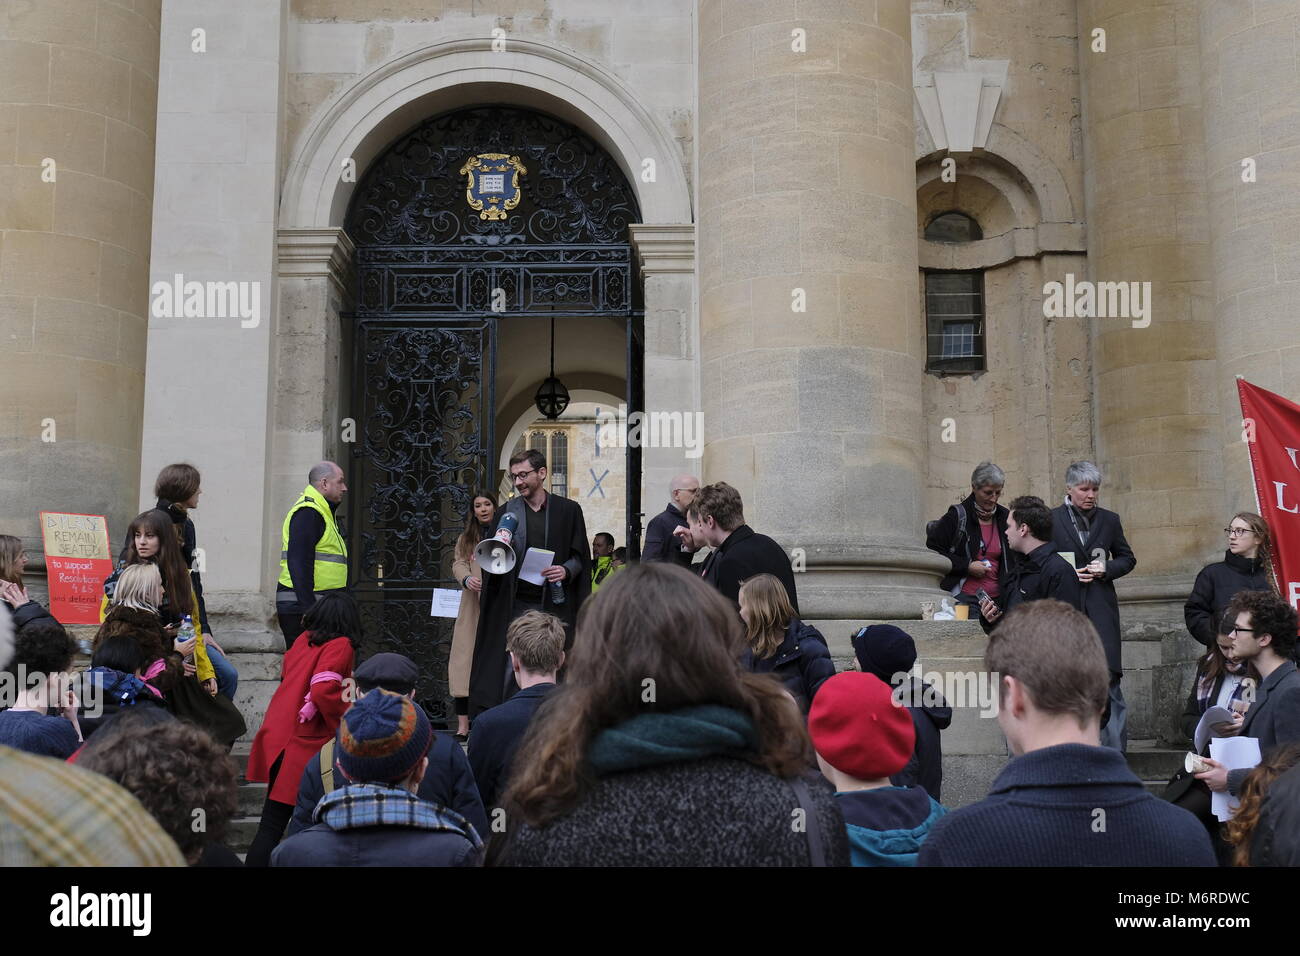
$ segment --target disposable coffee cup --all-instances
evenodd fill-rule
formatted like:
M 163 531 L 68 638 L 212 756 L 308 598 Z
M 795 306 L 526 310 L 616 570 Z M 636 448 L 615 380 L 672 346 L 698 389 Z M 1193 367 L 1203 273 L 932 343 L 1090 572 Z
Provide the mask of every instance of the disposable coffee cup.
M 1184 766 L 1188 773 L 1197 773 L 1206 771 L 1211 769 L 1209 763 L 1200 755 L 1193 752 L 1187 752 L 1185 755 Z
M 926 602 L 922 602 L 920 606 L 922 620 L 933 620 L 935 609 L 935 604 L 932 600 Z
M 968 620 L 970 607 L 968 605 L 961 603 L 957 603 L 954 609 L 954 615 L 956 620 Z

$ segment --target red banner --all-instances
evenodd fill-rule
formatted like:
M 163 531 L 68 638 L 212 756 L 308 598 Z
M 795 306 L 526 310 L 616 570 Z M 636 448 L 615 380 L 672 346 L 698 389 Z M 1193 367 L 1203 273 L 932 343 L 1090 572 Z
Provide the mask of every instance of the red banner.
M 1249 450 L 1259 512 L 1269 525 L 1273 541 L 1273 566 L 1284 597 L 1295 607 L 1300 608 L 1300 406 L 1279 395 L 1250 384 L 1241 378 L 1237 380 L 1243 419 L 1243 436 Z
M 39 512 L 46 560 L 50 606 L 48 611 L 62 624 L 98 624 L 104 582 L 113 569 L 105 516 L 47 512 Z

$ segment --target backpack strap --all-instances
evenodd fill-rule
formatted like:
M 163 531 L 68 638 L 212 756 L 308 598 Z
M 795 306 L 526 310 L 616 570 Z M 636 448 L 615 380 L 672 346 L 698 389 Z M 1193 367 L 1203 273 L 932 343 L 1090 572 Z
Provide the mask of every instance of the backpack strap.
M 950 554 L 954 555 L 965 548 L 967 536 L 967 513 L 961 504 L 951 506 L 956 512 L 957 516 L 958 530 L 954 536 Z
M 334 761 L 333 757 L 335 746 L 335 739 L 330 739 L 325 743 L 320 752 L 320 774 L 324 793 L 329 794 L 335 789 L 334 780 Z
M 822 836 L 811 794 L 805 781 L 800 776 L 787 781 L 793 791 L 798 805 L 804 812 L 805 835 L 807 839 L 811 866 L 816 867 L 828 866 L 822 840 Z

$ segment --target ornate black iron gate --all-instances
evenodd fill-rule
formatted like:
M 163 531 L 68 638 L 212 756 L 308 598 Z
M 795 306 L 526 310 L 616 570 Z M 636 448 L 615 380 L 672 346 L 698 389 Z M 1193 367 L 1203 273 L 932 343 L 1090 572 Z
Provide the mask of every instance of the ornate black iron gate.
M 568 124 L 538 113 L 498 105 L 461 110 L 430 120 L 403 136 L 374 162 L 353 196 L 346 227 L 357 246 L 357 307 L 348 337 L 353 356 L 352 404 L 358 429 L 350 498 L 350 545 L 354 590 L 361 604 L 365 631 L 361 655 L 394 649 L 416 660 L 422 674 L 417 696 L 432 715 L 450 716 L 446 667 L 454 622 L 429 616 L 433 588 L 452 586 L 453 551 L 475 489 L 496 487 L 494 382 L 498 317 L 511 316 L 619 316 L 628 322 L 628 411 L 640 408 L 642 335 L 639 287 L 627 227 L 638 219 L 634 193 L 616 164 L 594 141 Z M 628 449 L 628 487 L 629 551 L 639 543 L 640 449 Z

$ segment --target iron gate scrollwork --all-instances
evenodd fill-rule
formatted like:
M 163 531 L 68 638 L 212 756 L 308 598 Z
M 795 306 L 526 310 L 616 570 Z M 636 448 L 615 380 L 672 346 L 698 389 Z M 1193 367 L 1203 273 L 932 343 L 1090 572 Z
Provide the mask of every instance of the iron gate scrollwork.
M 353 406 L 359 431 L 350 499 L 353 572 L 365 633 L 359 658 L 384 649 L 404 653 L 416 662 L 421 674 L 417 697 L 433 717 L 450 720 L 447 663 L 454 621 L 429 616 L 433 588 L 461 586 L 451 578 L 454 549 L 476 488 L 495 488 L 494 386 L 497 322 L 499 316 L 618 316 L 639 329 L 640 295 L 627 226 L 639 218 L 634 193 L 618 166 L 595 141 L 566 122 L 539 113 L 503 106 L 482 106 L 439 116 L 408 132 L 377 158 L 356 187 L 345 224 L 356 245 L 356 311 L 352 314 Z M 466 177 L 459 172 L 473 156 L 490 153 L 520 158 L 520 200 L 500 219 L 484 219 L 466 201 Z

